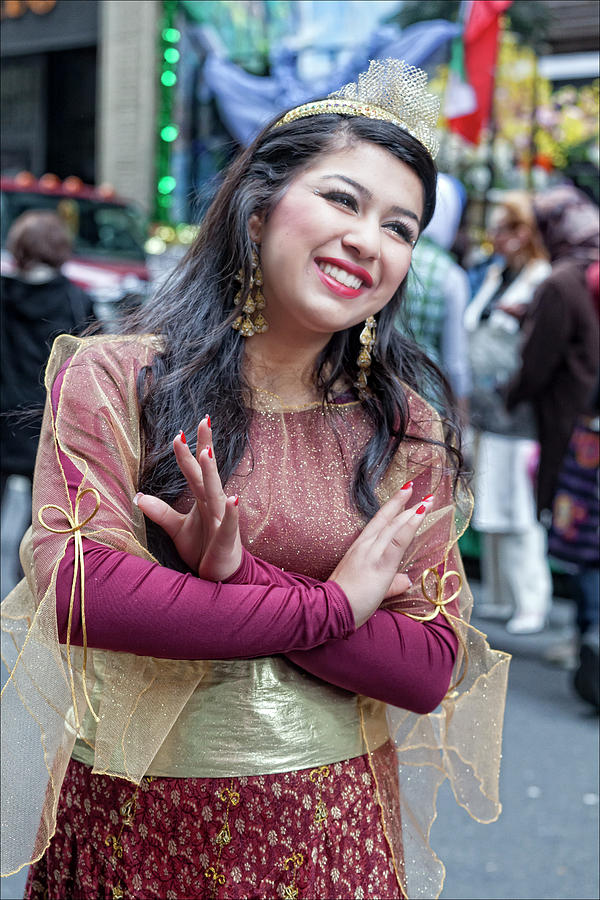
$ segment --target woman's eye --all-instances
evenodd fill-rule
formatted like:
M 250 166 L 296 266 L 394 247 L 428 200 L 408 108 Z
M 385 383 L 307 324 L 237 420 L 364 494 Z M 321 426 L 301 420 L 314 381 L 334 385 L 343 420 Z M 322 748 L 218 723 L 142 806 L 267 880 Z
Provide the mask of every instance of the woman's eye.
M 416 241 L 416 237 L 411 228 L 403 222 L 390 222 L 392 223 L 387 223 L 385 227 L 414 248 Z
M 333 191 L 322 195 L 326 199 L 356 212 L 358 209 L 358 204 L 355 198 L 350 193 Z

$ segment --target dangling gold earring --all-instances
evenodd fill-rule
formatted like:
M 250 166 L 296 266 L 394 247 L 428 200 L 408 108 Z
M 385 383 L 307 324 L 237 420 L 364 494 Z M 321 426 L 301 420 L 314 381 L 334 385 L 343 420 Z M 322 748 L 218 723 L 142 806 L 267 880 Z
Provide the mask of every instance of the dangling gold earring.
M 261 289 L 263 282 L 263 277 L 257 252 L 253 249 L 252 256 L 252 270 L 250 278 L 249 290 L 245 297 L 242 296 L 242 287 L 244 279 L 243 269 L 239 270 L 236 279 L 240 284 L 240 288 L 234 298 L 234 302 L 237 307 L 243 303 L 242 310 L 243 315 L 238 316 L 232 324 L 232 327 L 245 337 L 249 337 L 257 333 L 262 333 L 268 330 L 268 324 L 261 311 L 265 308 L 265 299 Z
M 370 394 L 368 386 L 368 377 L 370 373 L 371 359 L 371 352 L 374 346 L 376 338 L 376 321 L 374 316 L 369 316 L 365 321 L 363 329 L 359 337 L 361 349 L 357 359 L 357 363 L 359 370 L 358 378 L 355 384 L 361 399 Z

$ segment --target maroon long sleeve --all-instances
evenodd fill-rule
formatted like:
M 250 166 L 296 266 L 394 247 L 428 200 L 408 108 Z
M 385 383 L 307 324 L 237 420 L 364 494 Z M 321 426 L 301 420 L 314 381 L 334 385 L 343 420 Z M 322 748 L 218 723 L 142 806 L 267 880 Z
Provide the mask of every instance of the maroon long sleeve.
M 213 583 L 188 574 L 183 574 L 124 552 L 114 550 L 84 538 L 85 578 L 85 612 L 89 647 L 129 652 L 161 658 L 187 659 L 247 658 L 313 647 L 332 638 L 343 637 L 355 630 L 352 611 L 341 588 L 335 582 L 303 584 L 301 578 L 287 586 Z M 57 611 L 60 640 L 65 642 L 74 562 L 74 550 L 72 541 L 59 567 L 57 583 Z M 83 640 L 78 599 L 71 636 L 72 643 L 81 645 Z
M 291 651 L 286 654 L 291 661 L 320 678 L 339 687 L 417 712 L 430 712 L 441 702 L 448 688 L 456 656 L 458 641 L 448 621 L 440 614 L 431 622 L 418 622 L 398 612 L 380 609 L 366 623 L 345 639 L 332 639 L 322 645 L 306 651 Z M 254 582 L 267 583 L 292 584 L 299 576 L 284 572 L 246 553 L 242 565 L 234 577 L 237 582 L 249 578 Z
M 419 713 L 429 713 L 439 705 L 448 690 L 458 647 L 457 638 L 448 622 L 439 613 L 435 621 L 424 623 L 413 620 L 398 612 L 380 609 L 362 626 L 345 640 L 331 640 L 321 646 L 305 651 L 292 651 L 287 654 L 289 659 L 314 675 L 337 686 Z

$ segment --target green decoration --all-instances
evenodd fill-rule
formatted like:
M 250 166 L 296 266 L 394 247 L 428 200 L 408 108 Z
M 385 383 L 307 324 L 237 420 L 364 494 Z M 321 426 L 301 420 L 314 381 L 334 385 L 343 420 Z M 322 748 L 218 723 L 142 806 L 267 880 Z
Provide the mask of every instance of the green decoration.
M 171 218 L 170 211 L 173 200 L 172 195 L 176 182 L 171 173 L 171 146 L 178 136 L 179 131 L 173 121 L 174 94 L 173 89 L 177 81 L 176 66 L 181 55 L 174 45 L 180 40 L 181 35 L 175 24 L 178 8 L 178 0 L 162 0 L 162 13 L 159 25 L 158 36 L 159 86 L 157 127 L 156 186 L 154 201 L 154 219 L 169 225 Z
M 173 191 L 176 185 L 176 179 L 171 176 L 165 176 L 160 179 L 158 186 L 158 191 L 164 195 L 168 194 Z
M 178 129 L 175 125 L 169 124 L 161 129 L 160 136 L 162 140 L 169 143 L 174 141 L 178 135 Z

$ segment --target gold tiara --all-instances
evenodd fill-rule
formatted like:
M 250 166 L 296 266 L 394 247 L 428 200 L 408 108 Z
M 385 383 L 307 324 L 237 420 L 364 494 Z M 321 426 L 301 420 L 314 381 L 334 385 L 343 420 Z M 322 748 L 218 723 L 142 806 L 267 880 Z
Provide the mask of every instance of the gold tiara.
M 273 127 L 278 127 L 302 118 L 322 114 L 336 114 L 348 116 L 362 116 L 389 122 L 405 130 L 422 143 L 434 159 L 438 151 L 439 143 L 436 127 L 440 109 L 440 99 L 427 91 L 427 73 L 398 59 L 372 60 L 367 71 L 359 75 L 357 83 L 349 83 L 323 100 L 303 104 L 287 112 Z

